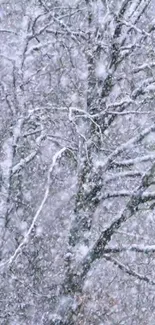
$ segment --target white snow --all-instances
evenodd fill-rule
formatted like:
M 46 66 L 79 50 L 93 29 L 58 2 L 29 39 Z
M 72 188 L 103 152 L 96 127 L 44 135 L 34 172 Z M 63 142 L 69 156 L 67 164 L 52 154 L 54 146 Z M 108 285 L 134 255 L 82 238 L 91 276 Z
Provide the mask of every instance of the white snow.
M 106 73 L 107 75 L 105 64 L 102 62 L 98 62 L 96 68 L 96 77 L 100 79 L 103 79 L 103 81 L 106 77 Z

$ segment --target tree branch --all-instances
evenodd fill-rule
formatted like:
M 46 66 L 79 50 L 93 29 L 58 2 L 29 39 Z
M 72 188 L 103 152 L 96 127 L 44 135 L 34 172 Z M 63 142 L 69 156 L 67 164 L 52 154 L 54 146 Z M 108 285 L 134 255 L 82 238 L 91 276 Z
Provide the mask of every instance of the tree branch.
M 11 265 L 21 251 L 23 246 L 26 244 L 33 229 L 40 215 L 47 200 L 49 193 L 51 181 L 51 176 L 54 168 L 57 162 L 57 161 L 67 149 L 66 147 L 65 147 L 60 150 L 54 155 L 52 163 L 48 171 L 46 188 L 45 191 L 43 199 L 38 209 L 37 210 L 35 215 L 27 232 L 23 239 L 17 248 L 14 253 L 7 261 L 1 262 L 0 267 L 2 267 L 8 264 L 9 265 Z
M 103 258 L 106 259 L 106 260 L 111 262 L 115 265 L 121 270 L 128 274 L 129 275 L 130 275 L 136 278 L 141 281 L 143 281 L 151 285 L 155 285 L 155 281 L 144 275 L 142 275 L 138 273 L 137 272 L 132 270 L 127 266 L 124 264 L 120 262 L 116 259 L 108 255 L 103 255 Z

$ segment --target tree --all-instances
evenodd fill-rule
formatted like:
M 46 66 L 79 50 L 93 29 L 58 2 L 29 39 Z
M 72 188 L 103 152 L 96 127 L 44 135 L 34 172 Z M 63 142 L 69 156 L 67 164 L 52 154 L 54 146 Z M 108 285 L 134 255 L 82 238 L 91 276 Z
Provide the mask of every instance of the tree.
M 154 139 L 155 126 L 154 115 L 154 91 L 155 87 L 154 68 L 154 28 L 153 12 L 155 5 L 154 1 L 147 0 L 95 1 L 91 0 L 75 1 L 54 1 L 32 0 L 28 2 L 2 2 L 0 31 L 2 41 L 0 70 L 1 108 L 1 216 L 0 230 L 1 260 L 0 268 L 1 280 L 1 324 L 48 324 L 52 325 L 93 324 L 151 324 L 154 314 L 154 303 L 152 289 L 155 284 L 154 275 L 154 206 L 155 202 L 154 181 L 155 168 Z

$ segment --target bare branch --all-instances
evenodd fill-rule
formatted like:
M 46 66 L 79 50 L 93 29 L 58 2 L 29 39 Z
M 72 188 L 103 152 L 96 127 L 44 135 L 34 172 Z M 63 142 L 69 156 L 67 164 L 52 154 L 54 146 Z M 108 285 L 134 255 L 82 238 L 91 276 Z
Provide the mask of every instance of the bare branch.
M 143 254 L 154 253 L 155 251 L 155 245 L 146 245 L 148 244 L 144 245 L 145 244 L 141 245 L 138 245 L 134 244 L 136 245 L 127 246 L 123 247 L 125 246 L 118 248 L 120 247 L 110 247 L 105 249 L 105 253 L 108 254 L 112 253 L 113 255 L 113 253 L 130 252 L 145 253 Z
M 14 31 L 2 29 L 1 28 L 0 33 L 7 33 L 11 34 L 18 35 L 18 33 Z
M 120 262 L 114 258 L 108 255 L 103 255 L 103 259 L 104 258 L 108 261 L 112 262 L 114 265 L 118 266 L 119 269 L 132 276 L 135 277 L 141 281 L 143 281 L 151 285 L 155 285 L 155 281 L 144 275 L 142 275 L 138 273 L 137 272 L 132 270 L 127 266 L 124 264 Z

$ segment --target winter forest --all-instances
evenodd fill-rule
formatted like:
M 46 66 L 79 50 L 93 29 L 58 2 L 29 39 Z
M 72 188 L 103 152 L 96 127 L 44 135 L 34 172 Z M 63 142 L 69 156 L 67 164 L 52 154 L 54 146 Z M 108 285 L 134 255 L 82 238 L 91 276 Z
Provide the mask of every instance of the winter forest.
M 0 55 L 0 325 L 155 325 L 155 319 L 155 94 L 155 0 L 0 0 L 0 38 L 1 42 Z

